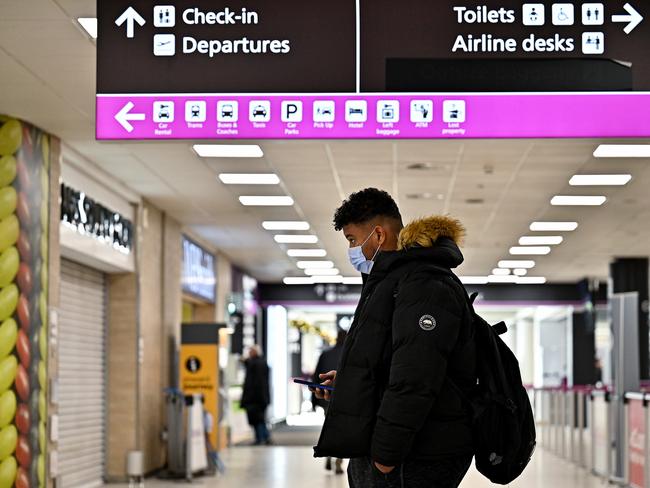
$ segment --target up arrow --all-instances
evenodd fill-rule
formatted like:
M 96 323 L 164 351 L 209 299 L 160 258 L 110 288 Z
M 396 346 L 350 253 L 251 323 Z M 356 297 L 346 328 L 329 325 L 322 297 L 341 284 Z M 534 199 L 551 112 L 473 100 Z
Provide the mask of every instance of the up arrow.
M 612 22 L 623 23 L 628 23 L 624 30 L 625 34 L 630 34 L 644 19 L 642 15 L 634 8 L 628 3 L 623 6 L 627 13 L 622 15 L 612 15 Z
M 133 7 L 130 7 L 122 13 L 116 20 L 115 23 L 118 27 L 123 25 L 126 21 L 126 26 L 127 38 L 133 38 L 134 36 L 135 23 L 137 22 L 140 26 L 144 25 L 146 21 Z
M 134 105 L 132 102 L 128 102 L 115 116 L 115 118 L 126 131 L 130 133 L 134 130 L 134 128 L 130 121 L 138 120 L 140 121 L 145 120 L 145 114 L 139 113 L 130 113 L 131 109 L 133 109 Z

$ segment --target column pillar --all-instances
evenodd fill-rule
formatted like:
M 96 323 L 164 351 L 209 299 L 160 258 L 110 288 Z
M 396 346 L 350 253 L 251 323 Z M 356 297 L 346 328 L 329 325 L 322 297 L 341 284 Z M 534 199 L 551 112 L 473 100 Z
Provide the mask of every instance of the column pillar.
M 610 264 L 610 275 L 613 293 L 637 292 L 639 296 L 639 322 L 638 326 L 639 336 L 639 348 L 640 376 L 641 380 L 650 379 L 650 346 L 648 306 L 649 300 L 649 258 L 617 258 Z

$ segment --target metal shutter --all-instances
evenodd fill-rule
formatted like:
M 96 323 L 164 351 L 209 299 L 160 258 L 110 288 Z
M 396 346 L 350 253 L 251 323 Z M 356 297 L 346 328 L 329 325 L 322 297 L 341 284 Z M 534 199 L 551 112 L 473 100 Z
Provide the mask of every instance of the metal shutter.
M 105 279 L 102 273 L 69 261 L 62 260 L 61 271 L 61 305 L 59 319 L 59 484 L 62 488 L 102 486 L 103 482 L 105 459 L 105 415 L 106 395 L 105 391 L 106 351 L 106 296 Z

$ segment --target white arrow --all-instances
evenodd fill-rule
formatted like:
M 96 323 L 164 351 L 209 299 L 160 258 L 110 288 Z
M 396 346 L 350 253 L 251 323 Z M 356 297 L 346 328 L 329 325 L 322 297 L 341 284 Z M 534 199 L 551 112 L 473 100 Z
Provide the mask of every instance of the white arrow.
M 142 27 L 146 22 L 144 18 L 132 7 L 130 7 L 122 13 L 115 22 L 118 27 L 123 25 L 126 21 L 127 38 L 134 38 L 134 30 L 136 21 Z
M 115 116 L 115 118 L 120 125 L 122 125 L 125 130 L 130 133 L 134 130 L 134 126 L 129 122 L 137 120 L 140 121 L 145 120 L 145 114 L 141 113 L 129 113 L 131 109 L 133 109 L 134 105 L 132 102 L 128 102 Z
M 628 23 L 624 30 L 625 34 L 630 34 L 644 19 L 642 15 L 628 3 L 624 4 L 624 8 L 628 14 L 618 15 L 612 15 L 612 22 L 623 23 Z

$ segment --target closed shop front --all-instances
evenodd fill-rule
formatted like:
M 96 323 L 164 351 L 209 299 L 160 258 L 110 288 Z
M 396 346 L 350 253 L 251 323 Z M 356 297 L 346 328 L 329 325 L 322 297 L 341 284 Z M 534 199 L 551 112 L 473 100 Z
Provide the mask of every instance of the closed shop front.
M 59 320 L 59 345 L 60 349 L 59 380 L 59 481 L 63 488 L 101 486 L 105 475 L 106 375 L 106 282 L 103 272 L 66 260 L 62 260 L 61 271 L 61 298 Z

